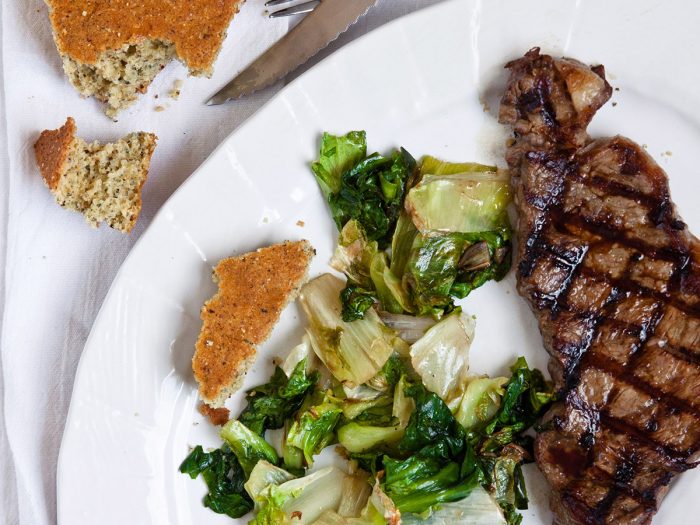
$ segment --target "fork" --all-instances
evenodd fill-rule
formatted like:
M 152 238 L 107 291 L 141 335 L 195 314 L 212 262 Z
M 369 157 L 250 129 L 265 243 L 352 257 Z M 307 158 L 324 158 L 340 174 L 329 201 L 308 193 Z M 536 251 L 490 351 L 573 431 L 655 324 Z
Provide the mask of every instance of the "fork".
M 287 16 L 306 13 L 313 11 L 320 3 L 320 0 L 311 0 L 290 7 L 279 9 L 275 11 L 268 11 L 270 18 L 274 18 Z M 269 8 L 292 2 L 295 0 L 268 0 L 265 5 Z

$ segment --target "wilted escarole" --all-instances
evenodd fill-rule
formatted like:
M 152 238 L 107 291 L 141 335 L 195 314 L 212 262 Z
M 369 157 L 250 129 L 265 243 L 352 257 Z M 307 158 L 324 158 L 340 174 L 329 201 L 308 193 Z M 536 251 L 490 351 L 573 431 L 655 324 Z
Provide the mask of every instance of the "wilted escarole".
M 389 245 L 396 221 L 402 208 L 406 190 L 415 174 L 416 163 L 409 153 L 403 149 L 396 150 L 388 158 L 375 153 L 366 157 L 366 135 L 364 131 L 352 131 L 343 136 L 334 136 L 327 133 L 323 134 L 318 160 L 311 166 L 321 189 L 328 202 L 334 220 L 339 230 L 351 219 L 355 219 L 361 224 L 369 239 L 378 242 L 381 249 Z
M 348 282 L 342 293 L 343 319 L 348 322 L 360 318 L 377 302 L 383 311 L 397 314 L 406 313 L 439 317 L 453 310 L 453 298 L 462 298 L 489 280 L 501 280 L 510 267 L 511 231 L 506 210 L 511 197 L 507 172 L 476 163 L 447 163 L 431 157 L 424 157 L 419 171 L 414 161 L 404 150 L 396 151 L 390 159 L 374 154 L 366 158 L 366 138 L 364 132 L 351 132 L 344 136 L 323 135 L 319 160 L 311 166 L 327 200 L 340 234 L 332 266 L 348 276 Z M 391 258 L 383 251 L 391 240 Z
M 386 326 L 373 309 L 367 311 L 364 318 L 350 323 L 343 321 L 340 294 L 345 285 L 342 280 L 330 274 L 323 274 L 304 285 L 299 296 L 299 300 L 308 321 L 307 333 L 315 352 L 338 381 L 360 385 L 375 376 L 394 351 L 406 354 L 407 346 L 394 331 Z

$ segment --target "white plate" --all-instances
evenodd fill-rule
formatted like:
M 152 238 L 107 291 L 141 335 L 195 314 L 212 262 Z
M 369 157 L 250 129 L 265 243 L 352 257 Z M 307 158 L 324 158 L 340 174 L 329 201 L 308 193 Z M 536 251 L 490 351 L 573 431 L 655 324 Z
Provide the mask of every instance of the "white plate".
M 157 524 L 232 523 L 200 506 L 205 485 L 176 472 L 191 444 L 217 445 L 216 431 L 196 412 L 197 394 L 189 363 L 198 331 L 200 304 L 216 290 L 209 276 L 218 259 L 286 239 L 308 238 L 318 250 L 311 274 L 325 272 L 336 234 L 308 164 L 316 156 L 320 132 L 367 129 L 370 148 L 383 151 L 401 144 L 416 156 L 431 154 L 449 159 L 500 162 L 503 132 L 483 105 L 495 110 L 504 79 L 503 64 L 537 44 L 547 51 L 605 64 L 612 83 L 620 89 L 593 122 L 592 134 L 623 133 L 644 144 L 670 174 L 674 199 L 691 227 L 700 232 L 699 185 L 696 155 L 700 139 L 699 9 L 693 4 L 634 0 L 622 2 L 521 2 L 453 0 L 399 20 L 344 48 L 295 81 L 230 137 L 210 157 L 167 202 L 122 267 L 97 318 L 80 363 L 59 460 L 58 485 L 59 519 L 62 524 Z M 532 364 L 545 368 L 545 355 L 533 316 L 515 293 L 512 274 L 503 283 L 484 286 L 469 297 L 464 308 L 478 316 L 476 340 L 472 350 L 472 370 L 500 374 L 516 356 L 524 353 Z M 299 311 L 289 306 L 246 380 L 246 388 L 267 380 L 273 356 L 285 354 L 300 338 Z M 655 523 L 676 524 L 685 516 L 700 515 L 700 473 L 690 472 L 674 485 Z M 527 470 L 532 506 L 525 514 L 525 524 L 550 524 L 546 490 L 534 466 Z M 240 392 L 227 404 L 236 414 L 243 405 Z

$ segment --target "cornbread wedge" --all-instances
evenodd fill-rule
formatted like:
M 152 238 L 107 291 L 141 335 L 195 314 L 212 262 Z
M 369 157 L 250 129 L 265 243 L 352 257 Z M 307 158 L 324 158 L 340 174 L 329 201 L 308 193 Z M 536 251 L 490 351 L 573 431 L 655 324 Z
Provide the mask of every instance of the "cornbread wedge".
M 62 58 L 64 70 L 73 86 L 85 97 L 93 96 L 107 105 L 105 113 L 113 119 L 118 112 L 133 103 L 139 94 L 145 91 L 158 73 L 173 59 L 179 59 L 194 76 L 211 76 L 213 64 L 224 40 L 229 23 L 242 4 L 244 0 L 45 0 L 49 7 L 55 43 Z
M 309 264 L 316 252 L 307 240 L 269 246 L 247 254 L 222 260 L 215 268 L 213 277 L 219 286 L 218 293 L 204 304 L 201 313 L 203 324 L 196 346 L 192 364 L 195 377 L 199 384 L 200 397 L 212 408 L 222 407 L 229 396 L 238 390 L 246 373 L 255 360 L 257 347 L 268 338 L 284 307 L 295 298 L 306 278 Z
M 43 131 L 34 145 L 36 159 L 43 179 L 61 206 L 80 212 L 91 226 L 96 227 L 103 221 L 113 228 L 126 233 L 130 232 L 137 220 L 141 209 L 141 189 L 146 180 L 152 155 L 156 146 L 157 136 L 150 133 L 138 132 L 127 135 L 115 143 L 101 144 L 97 142 L 87 143 L 76 135 L 77 127 L 70 116 L 60 129 Z

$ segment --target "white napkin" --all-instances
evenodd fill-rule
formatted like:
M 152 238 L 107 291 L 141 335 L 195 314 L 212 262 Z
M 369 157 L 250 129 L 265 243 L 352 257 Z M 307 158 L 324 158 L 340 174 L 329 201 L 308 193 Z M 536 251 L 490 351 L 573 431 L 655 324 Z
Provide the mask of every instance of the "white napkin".
M 56 522 L 56 462 L 78 360 L 99 307 L 123 259 L 165 200 L 220 142 L 276 92 L 282 83 L 243 100 L 216 107 L 206 107 L 201 103 L 284 34 L 294 21 L 287 19 L 268 20 L 264 15 L 264 0 L 248 0 L 231 25 L 212 79 L 188 78 L 186 68 L 175 62 L 162 71 L 146 94 L 135 105 L 120 114 L 116 124 L 105 117 L 98 102 L 81 99 L 64 77 L 50 31 L 46 5 L 42 0 L 2 0 L 2 96 L 0 106 L 0 256 L 4 281 L 0 279 L 0 312 L 2 316 L 0 408 L 0 523 L 44 524 Z M 143 194 L 144 206 L 136 228 L 127 236 L 105 227 L 93 231 L 79 214 L 60 209 L 43 183 L 36 168 L 32 146 L 40 130 L 60 127 L 68 115 L 75 117 L 80 137 L 91 140 L 111 141 L 133 130 L 153 131 L 160 137 Z M 319 60 L 349 40 L 389 20 L 439 0 L 381 0 L 371 13 L 312 62 Z M 177 79 L 185 80 L 178 101 L 167 96 Z M 157 113 L 157 105 L 166 109 Z

